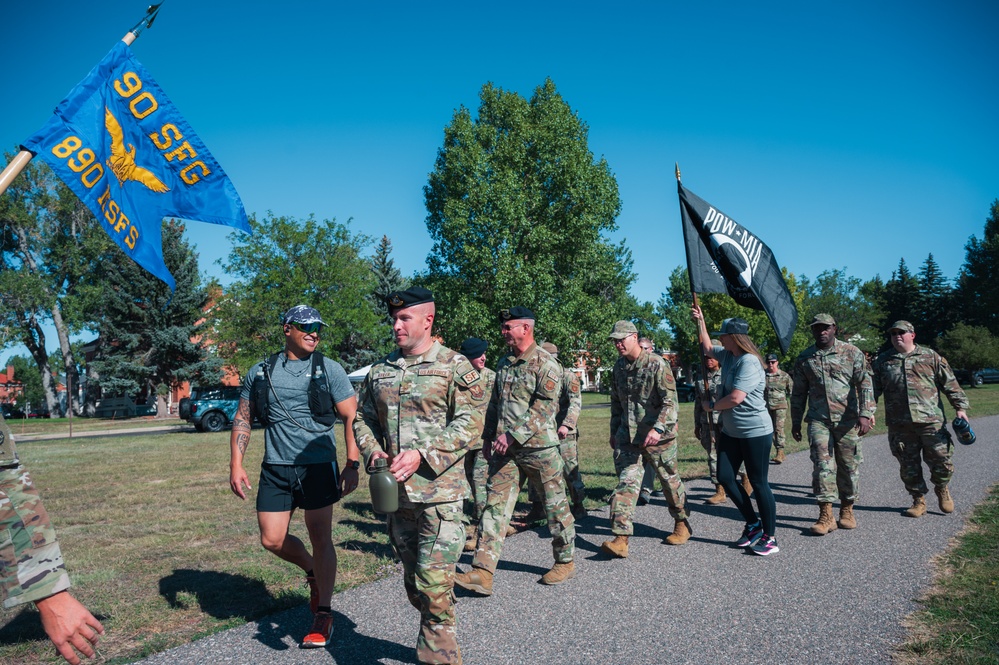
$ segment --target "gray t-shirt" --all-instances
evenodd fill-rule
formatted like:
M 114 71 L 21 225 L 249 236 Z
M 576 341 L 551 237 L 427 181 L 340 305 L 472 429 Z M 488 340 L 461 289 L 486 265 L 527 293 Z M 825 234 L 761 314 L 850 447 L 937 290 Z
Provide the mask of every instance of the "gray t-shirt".
M 335 458 L 335 439 L 333 427 L 320 424 L 313 419 L 308 402 L 308 391 L 311 374 L 312 359 L 290 360 L 282 351 L 271 376 L 269 398 L 270 423 L 265 430 L 265 449 L 264 462 L 279 465 L 300 465 L 332 462 Z M 334 403 L 339 403 L 356 395 L 341 364 L 324 357 L 324 371 Z M 242 382 L 240 398 L 253 401 L 253 384 L 256 379 L 267 381 L 263 374 L 266 360 L 253 366 Z
M 734 438 L 746 438 L 762 436 L 773 432 L 773 425 L 767 410 L 764 392 L 766 383 L 765 372 L 759 360 L 754 354 L 747 353 L 737 357 L 720 347 L 716 346 L 712 349 L 714 357 L 720 362 L 722 382 L 719 391 L 719 399 L 737 389 L 746 393 L 746 398 L 736 407 L 720 411 L 721 430 L 725 433 Z

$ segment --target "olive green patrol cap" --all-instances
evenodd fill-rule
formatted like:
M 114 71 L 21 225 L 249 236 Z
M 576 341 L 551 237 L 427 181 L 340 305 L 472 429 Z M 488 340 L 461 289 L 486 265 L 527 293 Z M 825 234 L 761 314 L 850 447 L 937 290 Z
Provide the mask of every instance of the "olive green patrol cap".
M 836 325 L 836 321 L 831 315 L 824 313 L 819 313 L 814 316 L 812 320 L 809 324 L 809 326 L 822 325 Z
M 541 346 L 541 348 L 550 354 L 554 356 L 558 356 L 558 350 L 557 346 L 550 342 L 544 342 Z
M 620 340 L 625 338 L 632 334 L 638 334 L 638 330 L 634 323 L 626 320 L 622 320 L 615 323 L 611 332 L 608 336 L 609 339 L 613 339 Z
M 915 332 L 913 324 L 907 321 L 903 320 L 899 320 L 891 325 L 888 330 L 889 334 L 892 330 L 900 330 L 904 332 L 908 332 L 913 333 Z

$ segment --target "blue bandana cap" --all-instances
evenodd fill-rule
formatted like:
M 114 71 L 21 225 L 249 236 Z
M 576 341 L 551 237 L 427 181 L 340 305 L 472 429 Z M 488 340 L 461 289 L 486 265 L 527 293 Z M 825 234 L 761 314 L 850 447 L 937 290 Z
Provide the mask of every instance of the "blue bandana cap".
M 305 305 L 296 305 L 288 310 L 283 316 L 282 323 L 286 325 L 293 323 L 307 324 L 318 323 L 327 326 L 316 309 Z

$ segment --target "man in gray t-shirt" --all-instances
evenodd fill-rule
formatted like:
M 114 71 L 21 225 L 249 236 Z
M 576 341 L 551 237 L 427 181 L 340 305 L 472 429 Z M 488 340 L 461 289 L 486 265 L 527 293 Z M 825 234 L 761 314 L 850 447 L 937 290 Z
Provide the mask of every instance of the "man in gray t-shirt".
M 231 435 L 230 489 L 243 500 L 251 486 L 242 462 L 250 437 L 250 423 L 255 415 L 265 426 L 265 449 L 256 502 L 262 545 L 279 557 L 304 569 L 311 590 L 310 606 L 314 614 L 313 624 L 300 645 L 304 648 L 324 648 L 329 642 L 333 624 L 331 601 L 336 575 L 336 555 L 332 540 L 332 506 L 341 497 L 356 489 L 358 481 L 359 453 L 352 431 L 356 410 L 356 397 L 342 366 L 315 351 L 324 323 L 315 309 L 300 304 L 288 310 L 282 318 L 286 349 L 251 368 L 243 383 Z M 337 416 L 344 422 L 347 466 L 342 475 L 338 474 L 333 426 Z M 314 551 L 311 555 L 303 542 L 288 532 L 293 511 L 301 507 Z

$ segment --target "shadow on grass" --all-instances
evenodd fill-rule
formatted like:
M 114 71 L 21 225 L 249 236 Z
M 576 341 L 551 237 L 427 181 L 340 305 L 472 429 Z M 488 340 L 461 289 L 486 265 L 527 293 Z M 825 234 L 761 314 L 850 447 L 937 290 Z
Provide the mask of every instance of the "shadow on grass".
M 184 608 L 189 602 L 185 595 L 193 596 L 203 612 L 217 619 L 224 620 L 238 618 L 248 621 L 302 603 L 302 599 L 295 597 L 274 597 L 261 581 L 224 572 L 187 569 L 175 569 L 171 574 L 160 579 L 159 592 L 172 608 Z

